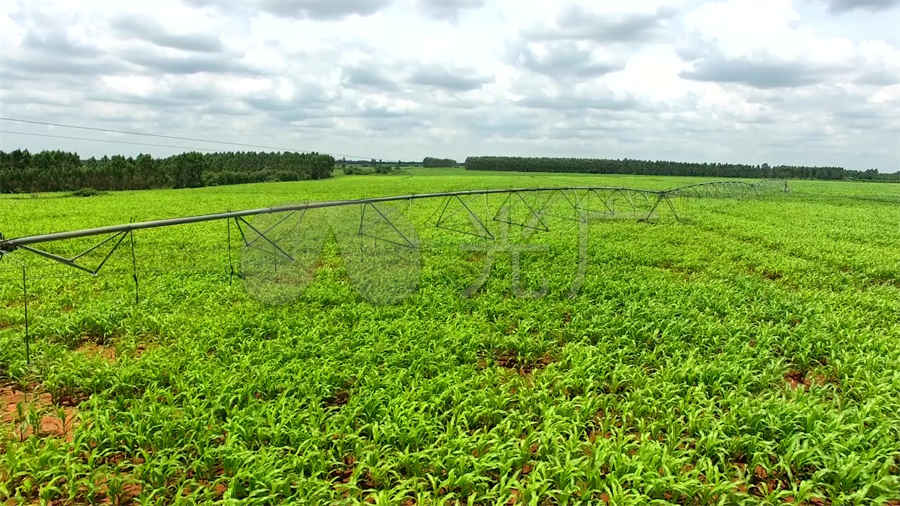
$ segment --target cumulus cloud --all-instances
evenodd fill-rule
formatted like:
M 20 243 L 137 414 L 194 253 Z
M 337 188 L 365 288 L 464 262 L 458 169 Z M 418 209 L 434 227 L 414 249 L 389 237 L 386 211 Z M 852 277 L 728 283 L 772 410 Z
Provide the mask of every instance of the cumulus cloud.
M 87 58 L 99 56 L 101 52 L 98 48 L 82 42 L 72 40 L 67 34 L 59 32 L 50 32 L 38 33 L 32 30 L 28 32 L 23 41 L 23 46 L 25 49 L 37 51 L 47 55 L 51 55 L 66 58 L 72 57 L 81 58 Z
M 223 48 L 222 43 L 217 36 L 197 33 L 179 34 L 170 32 L 161 24 L 149 19 L 132 15 L 125 15 L 117 18 L 112 22 L 113 29 L 126 38 L 135 37 L 159 46 L 189 51 L 206 52 L 220 52 Z
M 329 20 L 342 18 L 354 14 L 363 16 L 370 15 L 389 5 L 390 0 L 264 0 L 260 3 L 262 8 L 271 13 L 283 16 Z
M 226 11 L 235 12 L 239 11 L 244 12 L 262 11 L 277 16 L 301 19 L 327 20 L 331 21 L 338 20 L 353 15 L 368 16 L 388 6 L 392 0 L 257 0 L 250 2 L 244 2 L 237 0 L 185 0 L 188 4 L 199 7 L 215 7 Z
M 492 81 L 490 77 L 474 74 L 472 70 L 468 69 L 452 69 L 438 65 L 426 65 L 419 68 L 413 72 L 409 79 L 410 83 L 449 90 L 462 92 L 475 90 Z
M 880 87 L 885 86 L 891 86 L 896 84 L 900 84 L 900 73 L 894 71 L 883 69 L 864 71 L 859 77 L 856 82 L 860 84 L 876 86 Z
M 654 9 L 659 1 L 625 3 L 455 0 L 173 0 L 140 6 L 88 2 L 50 6 L 24 0 L 12 0 L 0 7 L 0 99 L 6 116 L 169 133 L 189 137 L 204 137 L 390 159 L 418 159 L 435 153 L 461 159 L 471 154 L 561 155 L 783 163 L 839 163 L 851 168 L 900 168 L 896 139 L 900 128 L 900 42 L 889 19 L 898 17 L 897 1 L 795 0 L 692 0 L 679 3 L 678 9 Z M 0 141 L 0 149 L 70 149 L 88 156 L 134 151 L 127 145 L 6 135 Z M 858 17 L 876 12 L 880 22 L 862 31 L 821 14 L 824 8 Z
M 47 57 L 38 60 L 29 58 L 21 59 L 13 58 L 0 65 L 0 75 L 19 80 L 40 80 L 42 75 L 52 75 L 72 77 L 79 76 L 94 76 L 102 74 L 122 73 L 128 68 L 119 61 L 104 59 L 89 60 L 77 59 L 69 59 L 58 57 Z
M 571 41 L 554 41 L 547 43 L 523 43 L 513 50 L 513 63 L 538 73 L 550 76 L 568 76 L 591 77 L 599 76 L 625 68 L 625 64 L 608 57 L 596 57 L 592 48 L 581 46 Z
M 229 57 L 201 54 L 175 55 L 143 50 L 130 50 L 122 53 L 123 58 L 130 63 L 141 66 L 147 71 L 170 74 L 187 74 L 206 73 L 229 74 L 244 74 L 251 75 L 264 74 L 262 70 L 236 60 L 233 56 Z
M 728 58 L 721 55 L 700 58 L 694 65 L 692 69 L 681 72 L 680 76 L 686 79 L 700 81 L 741 84 L 758 88 L 770 88 L 799 87 L 817 84 L 825 81 L 839 69 L 822 66 L 795 61 L 791 62 L 774 59 Z
M 650 13 L 613 14 L 592 12 L 578 5 L 574 5 L 565 9 L 557 18 L 555 26 L 529 30 L 529 34 L 534 38 L 541 39 L 583 39 L 601 42 L 637 42 L 646 41 L 662 36 L 666 32 L 668 21 L 677 13 L 672 9 L 660 9 Z
M 391 92 L 396 91 L 400 88 L 397 83 L 383 72 L 375 68 L 363 66 L 355 66 L 342 69 L 343 82 L 346 86 L 362 88 L 377 91 Z
M 630 97 L 621 97 L 607 93 L 603 94 L 580 95 L 574 94 L 544 95 L 536 95 L 527 97 L 516 102 L 517 104 L 525 107 L 561 111 L 577 111 L 600 110 L 621 111 L 634 109 L 639 106 L 638 102 Z
M 831 12 L 839 13 L 858 9 L 863 10 L 876 11 L 889 9 L 900 5 L 900 0 L 827 0 Z
M 272 90 L 243 97 L 242 101 L 252 108 L 272 115 L 287 121 L 323 116 L 323 112 L 334 99 L 323 87 L 312 83 L 304 83 L 289 94 L 283 96 Z
M 459 16 L 461 11 L 468 9 L 476 9 L 485 6 L 485 0 L 419 0 L 418 4 L 421 10 L 427 15 L 436 19 L 454 22 L 458 21 Z
M 97 102 L 105 102 L 131 105 L 150 106 L 154 108 L 165 109 L 193 107 L 205 107 L 211 102 L 227 102 L 230 98 L 212 84 L 188 84 L 176 79 L 156 83 L 144 90 L 135 89 L 135 86 L 118 86 L 100 85 L 86 93 L 85 99 Z
M 40 33 L 34 30 L 28 30 L 22 40 L 19 51 L 9 50 L 5 58 L 0 61 L 0 77 L 11 80 L 39 81 L 46 76 L 61 76 L 69 78 L 119 73 L 129 70 L 126 64 L 102 52 L 99 48 L 81 41 L 75 40 L 62 31 L 55 31 Z

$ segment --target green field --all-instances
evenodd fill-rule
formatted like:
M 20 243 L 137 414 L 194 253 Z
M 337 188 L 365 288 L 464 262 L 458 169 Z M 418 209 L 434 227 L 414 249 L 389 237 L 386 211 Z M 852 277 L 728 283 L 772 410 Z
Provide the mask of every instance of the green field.
M 372 304 L 357 291 L 339 244 L 328 242 L 308 288 L 291 305 L 269 306 L 250 296 L 237 276 L 230 283 L 225 221 L 135 233 L 140 300 L 136 303 L 130 246 L 117 252 L 100 276 L 92 278 L 19 251 L 0 260 L 0 374 L 5 411 L 0 459 L 0 500 L 157 504 L 179 502 L 443 504 L 714 503 L 898 504 L 900 489 L 900 185 L 868 183 L 795 181 L 790 194 L 754 199 L 717 198 L 678 207 L 682 222 L 663 212 L 654 224 L 629 219 L 590 221 L 583 284 L 573 297 L 569 293 L 579 265 L 578 226 L 561 219 L 533 238 L 544 250 L 522 254 L 520 280 L 525 291 L 549 290 L 541 297 L 516 295 L 511 256 L 497 252 L 487 282 L 471 298 L 463 295 L 492 255 L 472 250 L 472 240 L 430 226 L 440 202 L 417 202 L 402 211 L 417 225 L 423 245 L 419 290 L 397 304 Z M 170 190 L 113 192 L 91 197 L 51 195 L 0 197 L 0 232 L 10 237 L 152 219 L 302 202 L 466 189 L 604 184 L 657 190 L 708 180 L 696 178 L 467 172 L 460 169 L 412 169 L 403 175 L 339 176 L 326 180 Z M 31 362 L 25 362 L 21 260 L 28 264 Z M 240 270 L 242 250 L 233 236 L 232 264 Z M 91 241 L 74 241 L 53 250 L 75 252 Z

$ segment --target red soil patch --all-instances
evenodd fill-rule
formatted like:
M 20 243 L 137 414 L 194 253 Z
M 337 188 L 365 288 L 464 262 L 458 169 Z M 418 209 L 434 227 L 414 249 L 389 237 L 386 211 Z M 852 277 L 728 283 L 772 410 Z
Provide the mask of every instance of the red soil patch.
M 763 497 L 768 493 L 774 491 L 791 489 L 790 484 L 786 478 L 781 474 L 777 472 L 770 472 L 758 464 L 754 469 L 752 476 L 750 478 L 751 487 L 750 488 L 750 494 L 756 496 Z
M 504 368 L 517 370 L 521 374 L 525 375 L 530 374 L 535 370 L 542 369 L 556 360 L 548 354 L 543 355 L 535 361 L 532 361 L 519 359 L 516 353 L 512 351 L 499 352 L 496 356 L 496 364 Z
M 52 396 L 48 393 L 32 392 L 26 392 L 10 386 L 0 387 L 0 405 L 3 409 L 2 414 L 2 423 L 14 425 L 13 430 L 14 435 L 20 439 L 25 439 L 33 434 L 56 437 L 64 437 L 67 441 L 71 441 L 76 423 L 77 408 L 73 406 L 58 407 L 54 405 Z M 31 426 L 29 412 L 37 412 L 40 419 L 38 427 Z M 18 407 L 21 403 L 24 420 L 20 419 Z M 63 411 L 65 420 L 59 416 L 58 409 Z
M 340 492 L 346 492 L 344 485 L 349 484 L 355 471 L 357 461 L 354 455 L 346 455 L 343 459 L 342 465 L 331 470 L 330 476 L 334 481 L 334 488 Z M 378 484 L 374 479 L 370 471 L 367 470 L 357 478 L 357 485 L 360 489 L 367 490 L 378 489 Z
M 357 481 L 359 488 L 366 490 L 373 490 L 378 488 L 378 483 L 374 479 L 370 471 L 367 470 Z
M 142 485 L 135 483 L 130 483 L 132 484 L 127 484 L 122 487 L 122 495 L 129 500 L 133 498 L 137 497 L 141 494 L 142 490 Z
M 349 482 L 352 476 L 355 467 L 356 461 L 355 457 L 352 455 L 346 455 L 343 460 L 343 464 L 340 468 L 333 469 L 331 474 L 334 479 L 339 483 L 345 484 Z
M 142 356 L 145 353 L 149 351 L 158 347 L 158 344 L 147 344 L 143 343 L 138 345 L 135 349 L 134 354 L 135 358 Z
M 74 351 L 93 358 L 99 358 L 111 363 L 116 361 L 116 351 L 114 347 L 101 345 L 90 342 L 85 342 Z
M 776 280 L 780 279 L 784 276 L 783 275 L 777 272 L 767 270 L 763 270 L 761 273 L 764 277 L 770 280 Z
M 608 439 L 612 437 L 611 433 L 607 431 L 592 430 L 588 435 L 588 442 L 593 443 L 599 438 Z
M 326 407 L 334 407 L 338 408 L 346 404 L 349 400 L 350 396 L 350 392 L 345 389 L 338 389 L 332 396 L 328 398 L 323 401 Z
M 142 485 L 137 483 L 122 484 L 120 493 L 114 497 L 110 495 L 108 483 L 105 479 L 101 481 L 99 488 L 99 497 L 95 497 L 99 504 L 112 504 L 121 505 L 134 504 L 134 499 L 138 497 L 142 492 Z
M 826 380 L 825 376 L 820 374 L 811 374 L 808 372 L 793 370 L 788 372 L 784 375 L 784 379 L 792 390 L 800 388 L 807 390 L 814 385 L 821 385 L 825 384 Z

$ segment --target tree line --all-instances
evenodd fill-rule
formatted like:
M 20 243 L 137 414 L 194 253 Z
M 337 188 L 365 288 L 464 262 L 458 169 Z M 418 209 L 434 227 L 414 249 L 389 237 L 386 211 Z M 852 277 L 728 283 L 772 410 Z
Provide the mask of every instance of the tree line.
M 386 164 L 398 167 L 415 167 L 419 166 L 432 168 L 437 167 L 454 167 L 459 165 L 456 160 L 450 159 L 431 157 L 429 156 L 424 158 L 421 162 L 417 161 L 405 161 L 401 160 L 395 161 L 386 161 L 382 159 L 376 159 L 366 160 L 362 159 L 348 160 L 345 157 L 338 161 L 338 164 L 341 168 L 354 165 L 358 166 L 377 167 L 382 164 Z
M 425 157 L 422 162 L 422 166 L 427 168 L 446 167 L 453 167 L 457 166 L 456 160 L 450 159 L 446 159 L 431 157 Z
M 543 157 L 475 156 L 466 158 L 465 165 L 467 170 L 517 171 L 526 172 L 555 172 L 689 176 L 755 178 L 776 178 L 783 179 L 792 178 L 836 180 L 843 179 L 854 179 L 888 181 L 900 181 L 900 173 L 883 174 L 874 169 L 864 171 L 850 170 L 839 167 L 794 166 L 780 165 L 776 166 L 743 164 L 711 163 L 696 163 L 623 159 L 555 158 Z
M 158 188 L 180 188 L 271 181 L 293 181 L 331 177 L 335 162 L 333 156 L 316 153 L 276 152 L 236 152 L 204 153 L 192 152 L 161 158 L 154 158 L 148 154 L 141 154 L 135 157 L 115 156 L 109 157 L 81 159 L 77 154 L 60 151 L 43 151 L 32 154 L 27 150 L 17 150 L 9 152 L 0 151 L 0 193 L 66 191 L 88 188 L 99 190 L 124 190 Z
M 353 159 L 349 160 L 343 157 L 341 160 L 337 161 L 337 165 L 342 168 L 348 166 L 353 166 L 376 167 L 380 165 L 391 165 L 401 167 L 411 167 L 420 165 L 420 162 L 414 161 L 405 161 L 399 160 L 395 162 L 390 160 L 376 159 L 373 158 L 369 160 L 359 159 Z

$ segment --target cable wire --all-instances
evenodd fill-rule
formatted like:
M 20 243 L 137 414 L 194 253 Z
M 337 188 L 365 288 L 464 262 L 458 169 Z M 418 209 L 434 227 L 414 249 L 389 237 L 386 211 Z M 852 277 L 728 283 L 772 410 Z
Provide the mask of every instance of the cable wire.
M 293 148 L 245 143 L 190 137 L 167 135 L 154 133 L 94 127 L 87 126 L 25 119 L 9 117 L 0 117 L 0 120 L 5 121 L 38 125 L 87 130 L 100 132 L 153 137 L 194 142 L 200 142 L 247 147 L 261 148 L 279 151 L 299 151 Z M 336 153 L 332 156 L 339 157 L 366 160 L 374 158 L 381 159 L 377 157 L 365 157 L 352 155 L 341 153 Z M 93 139 L 71 138 L 77 140 L 95 140 Z M 144 144 L 150 146 L 160 146 L 152 144 Z M 36 134 L 24 134 L 27 135 L 38 135 Z M 5 133 L 14 133 L 12 132 L 2 132 Z M 215 151 L 213 150 L 203 150 L 206 151 Z
M 32 132 L 25 132 L 0 130 L 0 133 L 8 134 L 32 136 L 86 141 L 93 142 L 100 142 L 147 146 L 180 149 L 195 151 L 215 152 L 217 150 L 184 146 L 158 144 L 119 140 L 111 140 L 97 139 L 81 137 L 55 135 Z
M 155 137 L 178 140 L 183 140 L 195 142 L 201 142 L 260 148 L 270 149 L 282 151 L 297 151 L 292 148 L 233 142 L 199 138 L 176 136 L 144 132 L 102 128 L 51 122 L 31 120 L 7 117 L 0 117 L 0 120 L 7 121 L 40 125 L 79 129 L 111 133 Z

